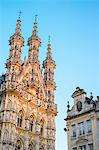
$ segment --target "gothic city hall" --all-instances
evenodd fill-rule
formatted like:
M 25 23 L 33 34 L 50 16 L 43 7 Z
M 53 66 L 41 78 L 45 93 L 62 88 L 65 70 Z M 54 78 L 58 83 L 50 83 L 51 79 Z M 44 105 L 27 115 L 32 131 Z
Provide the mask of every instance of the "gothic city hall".
M 0 150 L 55 150 L 55 137 L 56 129 L 55 120 L 55 116 L 57 116 L 57 106 L 54 99 L 54 93 L 56 89 L 56 85 L 54 80 L 55 62 L 52 57 L 50 40 L 48 40 L 47 53 L 46 57 L 41 68 L 39 58 L 39 50 L 41 43 L 41 41 L 38 35 L 36 17 L 34 22 L 33 31 L 31 35 L 28 39 L 28 56 L 24 58 L 24 61 L 21 60 L 22 50 L 23 45 L 24 47 L 24 39 L 21 34 L 21 20 L 19 15 L 16 26 L 14 34 L 10 37 L 9 42 L 10 48 L 9 52 L 9 56 L 6 62 L 6 72 L 0 76 Z

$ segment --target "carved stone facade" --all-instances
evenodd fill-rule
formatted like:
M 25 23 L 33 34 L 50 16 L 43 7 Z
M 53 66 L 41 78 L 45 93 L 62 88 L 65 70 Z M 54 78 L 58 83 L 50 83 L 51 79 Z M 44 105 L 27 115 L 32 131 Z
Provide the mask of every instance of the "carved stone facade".
M 38 37 L 37 30 L 37 23 L 35 18 L 34 27 L 31 37 L 28 40 L 29 51 L 28 52 L 28 58 L 22 62 L 21 57 L 22 48 L 24 45 L 24 39 L 21 35 L 21 21 L 19 16 L 17 22 L 16 29 L 14 35 L 11 36 L 9 42 L 10 48 L 10 52 L 9 57 L 7 60 L 6 66 L 7 70 L 6 73 L 0 76 L 0 150 L 55 150 L 55 134 L 56 130 L 55 123 L 55 117 L 57 114 L 57 106 L 54 101 L 54 93 L 56 86 L 54 80 L 54 75 L 55 63 L 52 57 L 51 50 L 51 46 L 50 41 L 48 42 L 47 55 L 46 59 L 43 63 L 43 72 L 40 66 L 39 59 L 39 49 L 41 42 L 40 38 Z
M 65 131 L 67 132 L 68 142 L 68 150 L 99 150 L 99 97 L 97 97 L 97 100 L 93 100 L 92 92 L 90 97 L 91 98 L 89 98 L 84 90 L 77 87 L 75 92 L 73 93 L 72 97 L 74 100 L 74 104 L 72 108 L 70 109 L 69 101 L 67 107 L 68 107 L 67 114 L 67 116 L 65 120 L 66 122 L 66 126 Z

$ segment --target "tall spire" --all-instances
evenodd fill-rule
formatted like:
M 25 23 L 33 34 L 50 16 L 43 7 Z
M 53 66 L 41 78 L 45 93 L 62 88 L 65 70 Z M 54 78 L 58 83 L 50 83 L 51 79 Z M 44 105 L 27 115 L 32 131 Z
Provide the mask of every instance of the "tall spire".
M 37 36 L 37 15 L 35 15 L 34 21 L 33 32 L 33 36 Z
M 32 35 L 28 38 L 29 52 L 28 58 L 29 62 L 34 63 L 32 62 L 37 62 L 38 64 L 39 60 L 39 57 L 38 59 L 39 55 L 39 49 L 41 42 L 40 38 L 38 37 L 37 26 L 37 15 L 35 15 L 34 23 Z
M 45 61 L 43 63 L 44 67 L 43 65 L 44 69 L 46 66 L 44 65 L 47 65 L 48 62 L 48 65 L 54 64 L 53 65 L 55 68 L 55 62 L 52 57 L 51 48 L 51 38 L 50 40 L 51 36 L 48 36 L 48 41 L 47 54 Z
M 20 17 L 22 12 L 20 10 L 19 15 L 17 21 L 15 32 L 16 35 L 20 35 L 21 29 L 21 22 Z
M 18 43 L 19 44 L 20 43 L 21 48 L 24 44 L 24 39 L 21 35 L 21 22 L 20 18 L 21 14 L 21 10 L 19 13 L 19 15 L 17 20 L 16 29 L 15 27 L 15 32 L 10 38 L 9 43 L 10 45 L 14 43 Z
M 47 55 L 45 60 L 43 61 L 44 75 L 44 79 L 46 88 L 47 98 L 47 99 L 50 103 L 52 101 L 53 103 L 54 99 L 54 95 L 53 97 L 54 93 L 55 89 L 56 89 L 56 85 L 54 81 L 54 76 L 55 62 L 52 57 L 51 48 L 50 36 L 49 35 L 48 40 Z
M 10 52 L 9 59 L 7 61 L 7 67 L 11 66 L 13 64 L 19 64 L 20 67 L 22 63 L 21 59 L 21 55 L 22 49 L 21 49 L 24 45 L 24 39 L 21 35 L 21 22 L 20 18 L 21 12 L 19 12 L 19 15 L 17 21 L 15 32 L 10 38 L 9 42 L 10 48 Z
M 41 41 L 39 37 L 38 37 L 37 24 L 37 15 L 35 15 L 34 22 L 33 31 L 31 36 L 28 40 L 28 45 L 30 46 L 31 45 L 35 45 L 38 49 L 40 47 Z
M 47 59 L 51 59 L 52 60 L 51 47 L 51 39 L 50 41 L 51 36 L 48 36 L 48 42 L 47 55 Z
M 51 49 L 51 36 L 49 34 L 48 39 L 48 51 L 52 50 Z

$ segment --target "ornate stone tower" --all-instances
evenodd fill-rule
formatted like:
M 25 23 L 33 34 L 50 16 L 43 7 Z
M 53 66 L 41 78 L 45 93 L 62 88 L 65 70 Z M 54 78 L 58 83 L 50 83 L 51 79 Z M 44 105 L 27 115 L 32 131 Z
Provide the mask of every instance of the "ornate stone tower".
M 43 64 L 44 70 L 44 76 L 43 76 L 40 65 L 39 60 L 39 50 L 41 42 L 37 32 L 37 22 L 35 17 L 33 31 L 31 36 L 28 40 L 29 51 L 28 52 L 28 58 L 22 62 L 21 57 L 21 52 L 24 45 L 24 39 L 21 35 L 21 22 L 20 15 L 17 21 L 16 29 L 14 35 L 10 37 L 9 43 L 10 47 L 10 54 L 6 64 L 7 69 L 6 73 L 0 76 L 0 150 L 55 150 L 55 134 L 56 130 L 55 123 L 55 117 L 57 114 L 57 106 L 54 101 L 54 94 L 55 88 L 54 75 L 55 63 L 51 55 L 51 45 L 49 41 L 47 55 L 46 59 Z
M 47 52 L 47 56 L 44 62 L 43 61 L 44 75 L 44 80 L 46 92 L 47 100 L 48 103 L 47 108 L 48 116 L 47 114 L 48 118 L 47 131 L 47 132 L 49 139 L 48 141 L 49 149 L 55 149 L 55 138 L 54 140 L 55 136 L 55 129 L 56 131 L 55 126 L 55 111 L 53 111 L 57 108 L 55 108 L 56 106 L 54 102 L 54 92 L 56 88 L 56 86 L 54 80 L 54 76 L 55 62 L 52 57 L 51 51 L 51 47 L 50 40 L 49 38 Z

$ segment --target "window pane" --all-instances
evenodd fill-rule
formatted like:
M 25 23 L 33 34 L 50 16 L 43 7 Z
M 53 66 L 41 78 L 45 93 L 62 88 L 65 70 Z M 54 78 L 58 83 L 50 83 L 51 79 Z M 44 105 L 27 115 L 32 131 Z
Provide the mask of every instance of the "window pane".
M 79 123 L 79 134 L 82 135 L 85 133 L 84 128 L 84 122 L 80 122 L 82 123 Z
M 75 137 L 76 137 L 76 125 L 72 125 L 72 136 Z
M 84 146 L 80 146 L 80 150 L 86 150 L 86 145 L 82 145 Z
M 93 145 L 94 144 L 89 144 L 89 150 L 94 150 Z
M 91 120 L 88 120 L 87 122 L 88 132 L 92 132 L 92 124 Z

